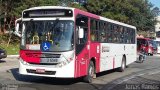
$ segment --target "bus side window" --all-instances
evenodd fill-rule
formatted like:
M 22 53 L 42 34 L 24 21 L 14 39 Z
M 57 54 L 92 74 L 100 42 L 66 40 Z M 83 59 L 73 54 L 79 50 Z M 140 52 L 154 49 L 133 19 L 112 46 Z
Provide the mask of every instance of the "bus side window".
M 110 23 L 108 23 L 107 32 L 108 32 L 107 35 L 108 39 L 107 37 L 107 42 L 110 43 L 112 42 L 112 24 Z
M 94 33 L 91 33 L 91 41 L 95 41 L 95 37 Z
M 101 37 L 100 39 L 102 43 L 106 43 L 107 41 L 107 36 L 108 30 L 106 30 L 106 22 L 101 22 L 101 29 L 100 27 L 101 33 L 100 31 L 101 35 L 100 33 Z
M 98 22 L 95 20 L 91 19 L 91 23 L 90 28 L 91 26 L 91 32 L 90 37 L 91 41 L 98 41 L 98 29 L 97 31 L 98 27 Z
M 124 27 L 120 26 L 119 31 L 119 43 L 122 43 L 123 41 L 123 28 Z
M 134 29 L 130 29 L 132 30 L 131 35 L 131 43 L 134 44 L 135 44 L 135 36 L 136 38 L 135 34 L 135 30 Z

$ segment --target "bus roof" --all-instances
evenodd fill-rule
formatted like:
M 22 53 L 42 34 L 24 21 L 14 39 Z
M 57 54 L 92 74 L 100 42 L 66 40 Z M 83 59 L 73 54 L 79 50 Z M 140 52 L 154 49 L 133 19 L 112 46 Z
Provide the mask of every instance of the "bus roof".
M 124 26 L 129 27 L 135 29 L 136 29 L 136 27 L 128 24 L 123 23 L 118 21 L 112 20 L 111 19 L 100 16 L 87 12 L 79 9 L 70 7 L 56 6 L 41 6 L 37 7 L 33 7 L 25 10 L 24 11 L 32 10 L 43 9 L 65 9 L 78 10 L 80 12 L 87 13 L 91 16 L 90 17 L 96 16 L 100 18 L 100 20 L 102 20 L 112 23 Z
M 123 23 L 118 21 L 112 20 L 108 18 L 102 17 L 100 15 L 100 19 L 103 20 L 114 23 L 115 24 L 116 24 L 128 27 L 136 29 L 136 27 L 128 24 Z

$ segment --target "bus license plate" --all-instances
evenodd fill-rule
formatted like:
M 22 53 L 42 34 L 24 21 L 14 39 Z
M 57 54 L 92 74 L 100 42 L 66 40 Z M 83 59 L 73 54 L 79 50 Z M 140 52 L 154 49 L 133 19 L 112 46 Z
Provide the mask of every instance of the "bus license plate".
M 58 59 L 52 58 L 43 58 L 42 60 L 41 58 L 41 63 L 57 63 L 58 61 Z
M 45 69 L 36 69 L 36 72 L 39 73 L 45 73 Z

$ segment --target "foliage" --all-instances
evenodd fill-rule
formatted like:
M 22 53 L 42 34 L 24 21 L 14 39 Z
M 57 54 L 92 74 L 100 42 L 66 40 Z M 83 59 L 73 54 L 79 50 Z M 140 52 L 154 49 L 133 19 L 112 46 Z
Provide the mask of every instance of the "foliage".
M 0 8 L 2 8 L 0 15 L 5 14 L 4 17 L 14 17 L 19 18 L 21 15 L 22 10 L 32 7 L 39 6 L 48 6 L 48 5 L 52 6 L 56 5 L 69 6 L 81 9 L 95 14 L 104 16 L 105 17 L 123 22 L 136 26 L 138 29 L 144 31 L 153 30 L 154 24 L 155 24 L 154 17 L 158 15 L 160 11 L 158 7 L 153 8 L 153 5 L 147 0 L 87 0 L 87 4 L 83 5 L 82 5 L 78 3 L 73 3 L 74 0 L 1 0 Z
M 156 16 L 160 15 L 160 9 L 158 7 L 154 7 L 152 10 L 152 13 L 156 14 L 154 15 Z
M 10 36 L 9 34 L 3 34 L 5 35 L 0 35 L 0 45 L 3 44 L 7 45 L 8 39 Z M 13 34 L 12 33 L 11 40 L 11 44 L 16 44 L 20 42 L 20 38 L 16 36 Z
M 137 27 L 138 31 L 148 31 L 152 32 L 154 29 L 154 25 L 156 22 L 154 19 L 154 17 L 160 14 L 160 9 L 156 7 L 155 7 L 147 0 L 87 0 L 87 3 L 83 4 L 75 2 L 74 1 L 76 0 L 0 0 L 0 31 L 3 30 L 7 29 L 8 30 L 13 30 L 14 28 L 14 22 L 17 18 L 21 17 L 21 12 L 25 9 L 32 7 L 41 6 L 53 6 L 57 5 L 74 7 L 99 15 L 112 19 L 126 23 L 133 25 Z M 7 36 L 4 37 L 8 39 L 5 41 L 8 41 L 9 36 L 5 35 Z
M 6 50 L 8 55 L 13 55 L 18 54 L 19 50 L 19 43 L 20 41 L 19 37 L 13 35 L 11 38 L 11 43 L 7 48 L 7 44 L 9 36 L 8 34 L 3 34 L 5 35 L 0 35 L 0 48 L 2 48 Z
M 130 24 L 136 26 L 138 30 L 147 31 L 153 31 L 154 29 L 155 22 L 154 19 L 155 16 L 159 14 L 156 13 L 159 12 L 159 9 L 155 8 L 157 9 L 154 8 L 155 11 L 153 13 L 153 5 L 146 0 L 88 0 L 86 7 L 88 11 L 93 13 L 96 14 L 101 15 L 108 18 L 116 20 Z
M 19 44 L 12 44 L 7 47 L 6 46 L 5 44 L 0 44 L 0 48 L 2 48 L 6 50 L 7 51 L 7 55 L 15 55 L 19 54 Z
M 16 4 L 18 5 L 14 6 L 14 9 L 12 13 L 13 14 L 17 17 L 20 17 L 23 10 L 26 9 L 33 7 L 42 6 L 51 6 L 58 5 L 59 1 L 60 0 L 20 0 L 19 1 L 17 4 L 16 2 Z M 18 1 L 16 0 L 14 1 Z
M 77 8 L 82 10 L 87 11 L 84 7 L 77 3 L 70 3 L 69 6 L 72 7 Z

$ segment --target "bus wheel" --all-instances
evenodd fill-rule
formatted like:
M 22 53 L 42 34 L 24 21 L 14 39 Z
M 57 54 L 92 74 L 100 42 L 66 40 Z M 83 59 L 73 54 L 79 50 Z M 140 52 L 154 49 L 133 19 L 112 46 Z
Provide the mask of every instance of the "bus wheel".
M 118 71 L 123 72 L 126 67 L 126 60 L 124 56 L 122 59 L 121 67 L 118 68 Z
M 95 70 L 93 61 L 91 61 L 88 68 L 87 74 L 84 78 L 84 81 L 88 83 L 91 83 L 95 73 Z

